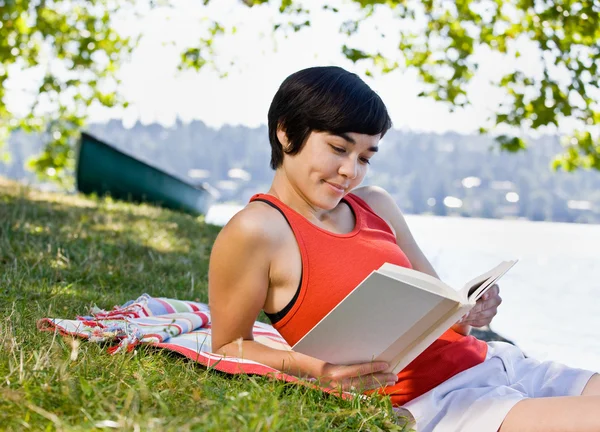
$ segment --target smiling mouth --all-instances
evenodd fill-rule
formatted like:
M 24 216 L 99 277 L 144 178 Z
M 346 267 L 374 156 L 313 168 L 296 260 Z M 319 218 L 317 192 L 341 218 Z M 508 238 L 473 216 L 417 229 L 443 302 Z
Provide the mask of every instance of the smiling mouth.
M 325 181 L 325 182 L 333 188 L 339 191 L 340 192 L 345 192 L 345 191 L 347 188 L 343 186 L 333 183 Z

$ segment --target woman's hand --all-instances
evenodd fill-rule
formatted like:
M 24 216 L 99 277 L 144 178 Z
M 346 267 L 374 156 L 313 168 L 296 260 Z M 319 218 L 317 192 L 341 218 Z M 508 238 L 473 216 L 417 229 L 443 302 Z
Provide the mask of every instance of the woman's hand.
M 468 325 L 475 327 L 483 327 L 489 325 L 493 318 L 497 314 L 497 310 L 502 301 L 502 300 L 499 294 L 499 286 L 495 283 L 477 302 L 473 309 L 458 322 L 459 324 Z
M 390 366 L 384 362 L 370 362 L 361 364 L 349 365 L 335 365 L 330 363 L 326 363 L 319 378 L 321 385 L 333 388 L 341 388 L 342 391 L 356 391 L 361 392 L 395 384 L 397 381 L 397 374 L 382 372 Z

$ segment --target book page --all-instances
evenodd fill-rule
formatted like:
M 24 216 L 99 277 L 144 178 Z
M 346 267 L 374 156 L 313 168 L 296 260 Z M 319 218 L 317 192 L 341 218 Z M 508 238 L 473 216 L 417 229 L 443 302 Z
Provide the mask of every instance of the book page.
M 518 260 L 512 260 L 510 261 L 504 261 L 492 269 L 478 276 L 466 283 L 464 287 L 461 289 L 460 294 L 463 302 L 475 303 L 485 292 L 489 288 L 511 268 L 515 265 Z
M 396 279 L 401 280 L 433 293 L 435 293 L 462 303 L 462 299 L 455 289 L 446 284 L 442 281 L 428 274 L 412 269 L 403 267 L 388 263 L 385 263 L 376 271 L 380 273 Z

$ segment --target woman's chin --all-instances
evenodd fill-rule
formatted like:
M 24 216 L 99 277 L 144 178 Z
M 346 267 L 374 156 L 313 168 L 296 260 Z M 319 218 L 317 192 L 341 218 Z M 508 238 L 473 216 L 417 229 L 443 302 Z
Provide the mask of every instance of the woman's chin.
M 339 196 L 333 196 L 325 194 L 319 197 L 318 202 L 315 202 L 316 206 L 324 210 L 331 210 L 335 209 L 340 202 L 342 197 L 341 195 Z

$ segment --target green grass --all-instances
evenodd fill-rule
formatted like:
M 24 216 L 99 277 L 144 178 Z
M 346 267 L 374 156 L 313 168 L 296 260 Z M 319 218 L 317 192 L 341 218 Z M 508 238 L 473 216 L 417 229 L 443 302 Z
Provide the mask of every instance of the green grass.
M 72 195 L 41 193 L 0 178 L 0 430 L 249 430 L 404 430 L 397 424 L 388 399 L 379 397 L 345 401 L 318 391 L 257 376 L 231 376 L 208 370 L 180 355 L 149 347 L 138 348 L 133 353 L 109 355 L 105 346 L 38 331 L 35 322 L 42 317 L 73 318 L 88 311 L 93 304 L 106 309 L 146 293 L 153 295 L 207 302 L 207 268 L 211 245 L 220 228 L 205 224 L 202 219 L 146 205 L 137 205 Z

